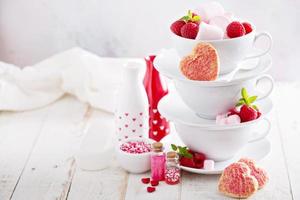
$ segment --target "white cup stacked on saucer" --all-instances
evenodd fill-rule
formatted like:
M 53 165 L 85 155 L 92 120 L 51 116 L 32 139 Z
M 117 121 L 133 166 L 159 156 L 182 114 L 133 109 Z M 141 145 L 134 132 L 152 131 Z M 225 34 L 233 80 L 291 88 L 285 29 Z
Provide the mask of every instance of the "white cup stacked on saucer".
M 251 33 L 237 38 L 207 41 L 202 41 L 184 38 L 173 34 L 174 44 L 174 48 L 170 49 L 162 49 L 158 54 L 153 64 L 161 74 L 171 79 L 174 85 L 174 89 L 159 102 L 158 108 L 161 115 L 173 122 L 177 133 L 184 144 L 193 151 L 204 153 L 207 158 L 215 161 L 215 169 L 210 171 L 185 167 L 183 169 L 196 173 L 213 174 L 221 173 L 226 166 L 242 157 L 251 157 L 252 159 L 259 160 L 266 156 L 270 150 L 270 142 L 265 138 L 270 131 L 271 125 L 266 116 L 272 110 L 272 102 L 269 96 L 273 90 L 274 82 L 271 76 L 265 73 L 270 69 L 272 62 L 271 56 L 268 53 L 271 47 L 272 41 L 271 36 L 267 33 L 256 33 L 254 28 Z M 180 60 L 185 56 L 191 53 L 193 48 L 200 42 L 210 43 L 216 50 L 218 54 L 220 62 L 220 72 L 218 78 L 213 81 L 199 81 L 187 79 L 180 71 Z M 220 125 L 216 123 L 216 117 L 218 114 L 227 113 L 229 109 L 233 108 L 241 97 L 241 88 L 246 88 L 249 94 L 258 96 L 255 103 L 262 114 L 260 117 L 254 120 L 237 124 Z M 265 50 L 256 50 L 253 45 L 259 37 L 266 37 L 270 43 Z

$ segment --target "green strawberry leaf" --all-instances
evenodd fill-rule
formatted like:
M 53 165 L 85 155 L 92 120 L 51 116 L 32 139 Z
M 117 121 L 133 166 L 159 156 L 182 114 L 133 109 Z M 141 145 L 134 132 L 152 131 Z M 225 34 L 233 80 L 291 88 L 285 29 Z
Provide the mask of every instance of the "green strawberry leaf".
M 257 96 L 252 96 L 248 98 L 249 103 L 253 103 L 257 98 Z
M 178 148 L 177 147 L 175 144 L 171 144 L 171 147 L 173 151 L 177 151 Z

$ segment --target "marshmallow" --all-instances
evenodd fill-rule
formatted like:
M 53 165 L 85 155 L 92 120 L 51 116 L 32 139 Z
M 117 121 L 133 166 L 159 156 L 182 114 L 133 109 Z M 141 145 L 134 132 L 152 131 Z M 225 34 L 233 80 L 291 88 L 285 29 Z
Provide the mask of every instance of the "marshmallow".
M 239 116 L 235 114 L 236 115 L 232 115 L 228 117 L 227 118 L 227 124 L 232 124 L 230 125 L 234 124 L 238 124 L 241 123 L 241 120 Z
M 223 16 L 224 12 L 224 9 L 220 3 L 214 2 L 208 2 L 200 5 L 199 7 L 195 9 L 195 13 L 198 14 L 201 18 L 201 20 L 208 23 L 210 19 L 214 17 L 215 16 Z
M 228 114 L 220 114 L 216 116 L 216 124 L 220 125 L 224 125 L 225 123 L 224 124 L 225 120 L 223 119 L 226 119 L 227 115 Z
M 219 27 L 225 34 L 228 24 L 230 24 L 231 23 L 231 19 L 230 21 L 227 17 L 223 16 L 216 16 L 212 18 L 211 18 L 209 22 L 210 25 L 213 25 Z
M 223 39 L 224 33 L 221 28 L 218 27 L 213 25 L 210 25 L 204 22 L 201 22 L 199 26 L 199 31 L 196 38 L 198 40 L 216 40 Z
M 216 120 L 216 124 L 221 125 L 232 125 L 241 123 L 241 120 L 239 116 L 237 115 L 232 115 L 227 117 L 227 115 L 225 114 L 220 114 L 222 115 L 217 115 Z
M 214 170 L 214 161 L 212 160 L 205 160 L 204 163 L 204 167 L 203 165 L 204 170 Z
M 229 20 L 230 20 L 231 23 L 234 19 L 234 17 L 233 13 L 229 12 L 225 12 L 223 16 L 227 18 Z

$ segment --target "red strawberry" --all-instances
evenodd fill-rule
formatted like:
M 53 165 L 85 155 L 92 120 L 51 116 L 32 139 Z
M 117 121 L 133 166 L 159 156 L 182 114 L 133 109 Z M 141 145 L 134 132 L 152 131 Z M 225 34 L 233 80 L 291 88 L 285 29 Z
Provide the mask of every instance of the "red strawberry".
M 199 27 L 197 23 L 191 22 L 186 23 L 183 27 L 182 25 L 181 32 L 181 36 L 185 38 L 194 39 L 195 39 L 198 33 L 199 29 Z
M 180 160 L 180 164 L 183 166 L 194 168 L 195 168 L 196 165 L 195 164 L 194 160 L 191 158 L 181 157 Z
M 240 110 L 240 114 L 239 115 L 241 119 L 241 122 L 245 122 L 250 121 L 257 119 L 258 114 L 256 110 L 253 108 L 249 106 L 244 104 L 241 108 Z
M 193 158 L 195 162 L 201 162 L 205 160 L 206 158 L 206 156 L 202 153 L 195 152 Z
M 228 116 L 235 115 L 239 115 L 239 111 L 235 108 L 233 108 L 228 111 Z
M 179 36 L 181 36 L 181 29 L 186 23 L 186 22 L 182 20 L 178 20 L 173 23 L 172 24 L 170 28 L 172 32 Z
M 258 119 L 261 115 L 261 112 L 257 111 L 257 117 Z
M 251 24 L 247 22 L 243 22 L 242 24 L 245 30 L 246 34 L 250 33 L 250 31 L 251 33 L 253 29 L 252 28 Z
M 155 186 L 159 185 L 159 181 L 153 180 L 149 183 L 151 183 L 151 186 Z
M 147 192 L 150 193 L 154 192 L 156 189 L 153 187 L 147 187 Z
M 143 178 L 141 179 L 142 183 L 147 184 L 150 182 L 150 178 Z
M 200 169 L 202 169 L 204 166 L 204 161 L 199 162 L 195 163 L 195 168 Z
M 244 27 L 241 23 L 237 21 L 234 21 L 232 22 L 228 25 L 226 30 L 227 32 L 227 36 L 230 38 L 234 38 L 239 37 L 245 35 L 246 32 Z

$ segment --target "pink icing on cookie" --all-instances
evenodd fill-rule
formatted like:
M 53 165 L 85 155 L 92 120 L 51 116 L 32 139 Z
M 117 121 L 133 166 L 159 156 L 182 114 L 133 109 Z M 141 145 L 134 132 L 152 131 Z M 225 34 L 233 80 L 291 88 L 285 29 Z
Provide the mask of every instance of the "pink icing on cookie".
M 253 175 L 257 180 L 259 185 L 259 189 L 263 188 L 266 184 L 268 182 L 269 178 L 266 171 L 263 169 L 257 166 L 256 165 L 255 161 L 251 159 L 243 158 L 238 161 L 244 163 L 249 167 L 251 171 L 251 175 Z

